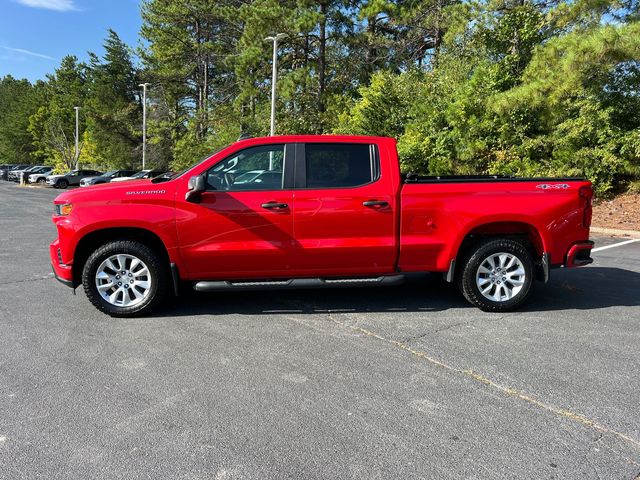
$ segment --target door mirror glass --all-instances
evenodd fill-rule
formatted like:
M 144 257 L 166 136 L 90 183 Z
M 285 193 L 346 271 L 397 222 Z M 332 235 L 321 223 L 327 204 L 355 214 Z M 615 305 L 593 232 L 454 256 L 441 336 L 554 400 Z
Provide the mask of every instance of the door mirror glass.
M 201 195 L 206 189 L 205 179 L 204 175 L 200 175 L 191 177 L 188 182 L 188 190 L 185 197 L 185 200 L 194 203 L 199 203 L 201 199 Z

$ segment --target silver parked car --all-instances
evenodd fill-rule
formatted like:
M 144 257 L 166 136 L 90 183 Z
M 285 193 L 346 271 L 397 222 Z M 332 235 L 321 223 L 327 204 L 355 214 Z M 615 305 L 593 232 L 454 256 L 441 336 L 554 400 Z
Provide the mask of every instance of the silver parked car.
M 92 170 L 79 169 L 60 175 L 51 175 L 47 177 L 46 184 L 54 187 L 55 188 L 60 188 L 65 189 L 70 186 L 77 186 L 83 178 L 90 177 L 94 177 L 102 175 L 102 172 Z
M 100 184 L 109 183 L 115 179 L 132 176 L 137 171 L 131 170 L 114 170 L 97 177 L 87 177 L 82 179 L 80 183 L 80 187 L 85 187 L 93 185 Z

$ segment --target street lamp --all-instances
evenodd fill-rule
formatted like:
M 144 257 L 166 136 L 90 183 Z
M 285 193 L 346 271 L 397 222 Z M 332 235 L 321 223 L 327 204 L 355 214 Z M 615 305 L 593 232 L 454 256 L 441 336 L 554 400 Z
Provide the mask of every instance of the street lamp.
M 75 114 L 75 155 L 76 168 L 80 167 L 79 166 L 79 111 L 80 107 L 78 106 L 74 106 Z
M 143 139 L 142 162 L 142 170 L 146 169 L 145 168 L 146 162 L 146 102 L 146 95 L 147 87 L 151 83 L 143 83 L 138 85 L 143 87 Z
M 278 44 L 279 40 L 284 39 L 287 35 L 284 33 L 279 33 L 279 34 L 265 38 L 264 41 L 269 41 L 273 42 L 273 50 L 272 73 L 272 81 L 271 104 L 270 136 L 273 136 L 275 133 L 275 115 L 276 93 L 277 71 L 277 52 Z

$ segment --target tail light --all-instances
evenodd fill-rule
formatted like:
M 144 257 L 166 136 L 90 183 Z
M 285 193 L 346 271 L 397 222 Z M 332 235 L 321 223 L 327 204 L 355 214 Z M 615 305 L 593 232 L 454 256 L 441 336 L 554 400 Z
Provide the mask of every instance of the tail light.
M 579 188 L 579 195 L 580 199 L 584 201 L 583 222 L 583 227 L 588 228 L 590 227 L 592 219 L 592 206 L 593 190 L 591 185 L 586 185 Z

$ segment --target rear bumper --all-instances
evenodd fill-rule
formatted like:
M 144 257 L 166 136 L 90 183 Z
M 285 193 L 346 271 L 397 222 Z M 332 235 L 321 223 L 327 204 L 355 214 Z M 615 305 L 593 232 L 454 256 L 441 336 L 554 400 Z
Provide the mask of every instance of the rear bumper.
M 583 266 L 593 263 L 593 260 L 589 254 L 594 246 L 594 241 L 581 241 L 572 245 L 566 255 L 565 266 L 569 268 Z
M 74 287 L 73 274 L 72 265 L 68 265 L 61 262 L 61 258 L 58 240 L 55 240 L 50 246 L 50 253 L 51 263 L 55 278 L 62 283 L 72 288 Z

